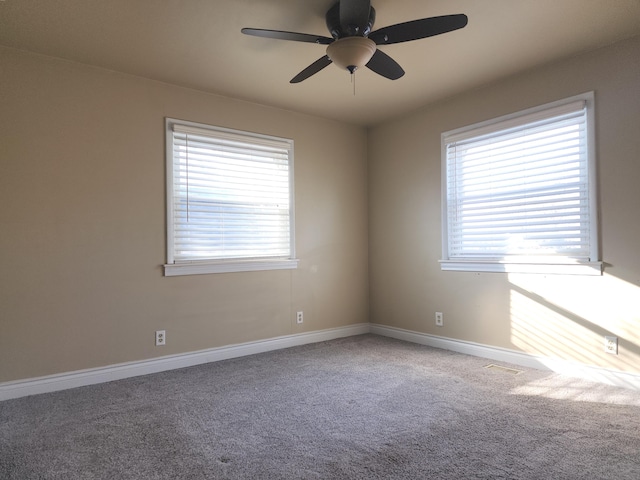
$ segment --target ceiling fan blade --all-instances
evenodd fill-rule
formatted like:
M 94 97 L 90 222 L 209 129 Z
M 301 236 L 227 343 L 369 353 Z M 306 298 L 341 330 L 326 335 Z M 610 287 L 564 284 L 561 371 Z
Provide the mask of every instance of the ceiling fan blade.
M 411 21 L 384 27 L 373 32 L 368 37 L 379 45 L 400 43 L 424 38 L 441 34 L 462 28 L 466 26 L 468 22 L 467 16 L 463 14 L 455 14 L 428 18 Z
M 301 42 L 313 43 L 327 45 L 333 42 L 335 39 L 327 37 L 302 33 L 264 29 L 242 28 L 241 32 L 244 34 L 249 35 L 267 38 Z
M 392 80 L 395 80 L 403 76 L 405 72 L 399 64 L 389 56 L 380 50 L 376 50 L 376 51 L 371 59 L 366 65 L 366 67 L 378 74 Z
M 290 79 L 290 83 L 299 83 L 313 75 L 318 72 L 332 63 L 332 61 L 326 54 L 303 70 L 291 80 Z
M 370 0 L 339 0 L 339 12 L 340 24 L 345 32 L 347 32 L 351 35 L 354 35 L 360 32 L 349 32 L 353 27 L 363 28 L 368 24 L 371 7 Z

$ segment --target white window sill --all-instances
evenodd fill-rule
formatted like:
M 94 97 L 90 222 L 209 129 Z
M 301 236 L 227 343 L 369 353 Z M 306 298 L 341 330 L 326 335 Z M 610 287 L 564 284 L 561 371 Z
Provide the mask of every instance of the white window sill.
M 440 260 L 441 270 L 446 271 L 489 272 L 524 273 L 553 274 L 578 275 L 594 275 L 598 276 L 602 275 L 602 262 L 580 262 L 568 263 L 546 262 L 522 262 L 487 260 Z
M 297 269 L 299 259 L 254 260 L 238 261 L 203 262 L 168 264 L 164 264 L 164 276 L 174 276 L 193 275 L 223 273 L 272 270 Z

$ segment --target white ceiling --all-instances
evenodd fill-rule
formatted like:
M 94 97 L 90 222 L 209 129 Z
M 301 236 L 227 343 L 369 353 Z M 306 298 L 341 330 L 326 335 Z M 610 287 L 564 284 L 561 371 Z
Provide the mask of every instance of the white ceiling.
M 407 74 L 396 82 L 383 78 L 364 68 L 356 73 L 355 95 L 349 74 L 332 65 L 299 84 L 290 84 L 289 80 L 312 62 L 323 56 L 325 46 L 252 37 L 239 33 L 242 27 L 266 28 L 330 36 L 326 28 L 324 16 L 335 0 L 0 0 L 0 45 L 22 49 L 276 107 L 337 119 L 361 125 L 371 125 L 429 103 L 527 69 L 609 44 L 640 34 L 640 0 L 371 0 L 378 14 L 374 29 L 419 18 L 465 12 L 470 21 L 464 29 L 421 40 L 380 47 L 403 66 Z

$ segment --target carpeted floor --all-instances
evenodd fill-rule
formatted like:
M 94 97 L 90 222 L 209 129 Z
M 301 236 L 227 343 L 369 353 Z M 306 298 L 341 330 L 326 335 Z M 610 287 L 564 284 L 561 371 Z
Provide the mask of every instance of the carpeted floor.
M 105 384 L 0 402 L 0 480 L 58 479 L 63 480 L 123 479 L 503 479 L 640 479 L 640 393 L 528 369 L 517 375 L 498 369 L 483 368 L 492 361 L 370 335 L 363 335 Z

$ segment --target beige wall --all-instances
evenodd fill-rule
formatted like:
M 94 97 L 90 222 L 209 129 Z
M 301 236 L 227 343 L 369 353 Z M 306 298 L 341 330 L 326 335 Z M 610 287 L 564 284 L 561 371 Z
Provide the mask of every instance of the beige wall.
M 372 322 L 420 332 L 627 371 L 640 373 L 640 132 L 640 37 L 607 48 L 529 72 L 451 99 L 373 129 L 369 134 L 370 302 Z M 599 277 L 442 272 L 438 263 L 441 253 L 441 175 L 440 134 L 446 131 L 591 90 L 595 91 L 602 259 L 606 263 L 605 276 Z M 603 353 L 603 335 L 619 336 L 620 354 L 616 356 Z M 434 311 L 444 311 L 444 327 L 435 327 Z
M 640 37 L 571 60 L 541 68 L 440 103 L 368 131 L 361 128 L 230 99 L 0 47 L 0 382 L 119 363 L 370 321 L 419 332 L 640 373 L 640 203 L 640 134 Z M 441 249 L 440 132 L 591 90 L 596 91 L 596 107 L 602 252 L 607 272 L 601 277 L 488 274 L 441 272 L 438 263 Z M 167 116 L 295 139 L 296 228 L 299 270 L 165 278 L 160 267 L 165 260 L 164 120 Z M 620 337 L 620 355 L 612 356 L 602 352 L 605 333 Z M 152 335 L 156 329 L 167 329 L 168 346 L 155 348 Z M 445 313 L 445 327 L 436 328 L 433 318 L 435 310 Z M 296 326 L 293 312 L 303 309 L 306 323 Z
M 243 102 L 59 60 L 0 47 L 0 382 L 120 363 L 368 321 L 366 131 L 361 128 Z M 165 262 L 165 189 L 164 116 L 291 138 L 295 140 L 296 236 L 300 266 L 297 270 L 173 277 L 163 277 L 161 265 Z M 167 346 L 154 347 L 154 330 L 167 330 Z M 304 325 L 294 324 L 295 310 L 304 310 Z

